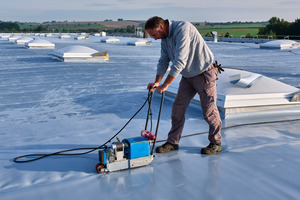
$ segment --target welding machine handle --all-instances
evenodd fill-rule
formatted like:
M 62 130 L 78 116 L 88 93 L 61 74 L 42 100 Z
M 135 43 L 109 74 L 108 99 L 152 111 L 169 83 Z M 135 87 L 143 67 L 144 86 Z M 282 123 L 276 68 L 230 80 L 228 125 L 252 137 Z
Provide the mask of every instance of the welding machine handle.
M 162 93 L 162 94 L 160 106 L 158 118 L 156 127 L 155 136 L 155 140 L 154 138 L 152 149 L 150 154 L 153 155 L 154 150 L 157 137 L 159 125 L 160 121 L 161 113 L 163 105 L 164 98 L 165 92 Z
M 148 95 L 149 101 L 149 105 L 147 115 L 145 127 L 145 130 L 147 130 L 148 122 L 151 111 L 151 107 L 153 95 L 153 94 L 154 93 L 149 91 Z

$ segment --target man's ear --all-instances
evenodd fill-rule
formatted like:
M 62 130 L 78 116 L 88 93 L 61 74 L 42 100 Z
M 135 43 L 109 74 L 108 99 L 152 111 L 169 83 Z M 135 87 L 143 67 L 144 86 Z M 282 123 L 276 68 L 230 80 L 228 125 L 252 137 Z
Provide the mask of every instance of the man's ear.
M 159 24 L 158 28 L 160 29 L 158 30 L 163 30 L 164 29 L 164 25 L 163 24 Z

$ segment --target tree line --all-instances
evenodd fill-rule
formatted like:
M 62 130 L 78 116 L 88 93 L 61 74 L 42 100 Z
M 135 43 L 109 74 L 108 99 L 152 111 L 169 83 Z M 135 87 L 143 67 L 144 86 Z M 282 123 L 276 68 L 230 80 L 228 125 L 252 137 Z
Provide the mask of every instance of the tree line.
M 272 17 L 268 22 L 268 23 L 265 27 L 261 27 L 260 26 L 258 35 L 263 35 L 282 36 L 288 36 L 291 38 L 293 38 L 293 36 L 300 36 L 300 19 L 296 19 L 295 22 L 293 22 L 291 23 L 284 20 L 276 17 Z
M 6 22 L 0 21 L 0 31 L 3 32 L 19 32 L 21 29 L 18 23 L 16 22 Z
M 0 31 L 3 32 L 13 32 L 11 33 L 18 32 L 22 32 L 26 33 L 35 32 L 37 33 L 48 32 L 90 32 L 92 33 L 99 32 L 100 29 L 108 32 L 109 33 L 115 34 L 117 33 L 121 34 L 126 33 L 135 33 L 135 28 L 137 28 L 133 25 L 131 26 L 127 26 L 126 28 L 104 28 L 99 26 L 99 28 L 94 27 L 90 29 L 90 24 L 82 25 L 78 26 L 74 25 L 70 27 L 66 27 L 54 26 L 55 25 L 50 26 L 47 24 L 38 24 L 40 25 L 30 24 L 26 26 L 28 27 L 21 28 L 20 24 L 16 22 L 6 22 L 0 21 Z

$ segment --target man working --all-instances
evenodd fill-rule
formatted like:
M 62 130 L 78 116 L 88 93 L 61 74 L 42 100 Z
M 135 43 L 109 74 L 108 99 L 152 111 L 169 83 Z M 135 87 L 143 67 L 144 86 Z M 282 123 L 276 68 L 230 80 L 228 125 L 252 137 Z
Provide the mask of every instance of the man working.
M 220 133 L 221 127 L 221 119 L 216 104 L 216 83 L 219 66 L 214 63 L 214 57 L 211 51 L 198 31 L 191 23 L 183 21 L 173 21 L 165 20 L 160 17 L 155 16 L 147 20 L 145 26 L 145 30 L 156 40 L 161 38 L 161 55 L 157 67 L 156 81 L 148 84 L 148 90 L 152 91 L 156 89 L 158 93 L 164 92 L 175 78 L 181 73 L 182 76 L 177 95 L 172 108 L 172 126 L 166 143 L 156 148 L 156 152 L 161 153 L 165 153 L 174 150 L 178 150 L 178 144 L 183 130 L 185 119 L 185 115 L 188 105 L 197 93 L 199 94 L 204 118 L 209 125 L 209 133 L 208 137 L 210 144 L 206 147 L 201 149 L 201 154 L 214 154 L 222 150 L 221 143 L 222 138 Z M 171 60 L 172 64 L 170 67 L 170 71 L 164 82 L 161 85 L 160 83 L 168 68 Z

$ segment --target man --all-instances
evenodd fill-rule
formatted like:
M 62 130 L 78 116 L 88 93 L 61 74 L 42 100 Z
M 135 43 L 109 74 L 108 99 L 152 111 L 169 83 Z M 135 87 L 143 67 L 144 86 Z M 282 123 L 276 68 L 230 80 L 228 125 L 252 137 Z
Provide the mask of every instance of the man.
M 145 26 L 145 30 L 156 40 L 161 38 L 161 55 L 157 67 L 156 79 L 154 83 L 149 83 L 147 89 L 153 91 L 156 89 L 158 93 L 162 94 L 180 73 L 182 76 L 177 95 L 172 108 L 172 127 L 168 134 L 168 138 L 166 143 L 156 148 L 156 152 L 161 153 L 165 153 L 174 150 L 178 150 L 178 144 L 183 130 L 185 119 L 185 114 L 188 106 L 194 96 L 198 93 L 200 97 L 203 115 L 209 126 L 209 133 L 208 137 L 210 144 L 206 147 L 201 149 L 201 154 L 214 154 L 222 150 L 221 143 L 222 138 L 220 133 L 221 127 L 221 119 L 216 104 L 216 83 L 218 72 L 220 65 L 214 64 L 214 57 L 211 51 L 198 31 L 191 23 L 183 21 L 173 21 L 165 20 L 160 17 L 155 16 L 147 20 Z M 170 60 L 172 62 L 169 73 L 162 85 L 160 83 L 168 68 Z

